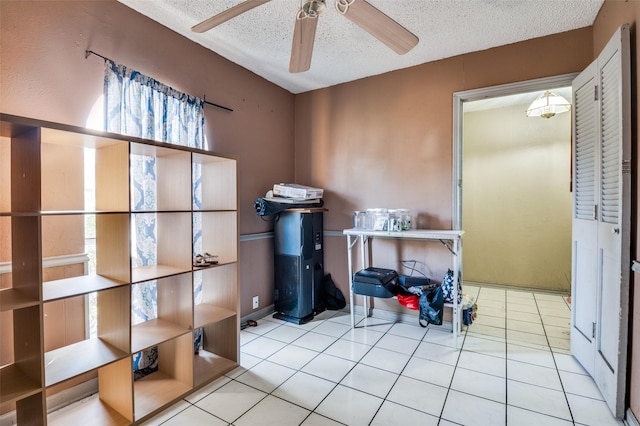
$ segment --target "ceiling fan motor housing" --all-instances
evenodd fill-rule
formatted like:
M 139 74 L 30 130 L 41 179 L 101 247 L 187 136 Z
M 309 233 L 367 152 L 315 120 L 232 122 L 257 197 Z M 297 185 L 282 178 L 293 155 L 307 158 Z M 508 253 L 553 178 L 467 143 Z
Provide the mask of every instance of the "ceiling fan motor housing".
M 316 17 L 322 13 L 326 8 L 326 4 L 325 0 L 305 0 L 304 4 L 303 4 L 302 8 L 306 15 L 310 17 Z

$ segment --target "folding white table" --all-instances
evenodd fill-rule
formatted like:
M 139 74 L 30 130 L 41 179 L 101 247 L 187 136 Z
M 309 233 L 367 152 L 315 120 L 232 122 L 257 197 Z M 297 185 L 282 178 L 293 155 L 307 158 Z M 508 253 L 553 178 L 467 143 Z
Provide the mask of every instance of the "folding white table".
M 349 298 L 352 329 L 355 325 L 355 317 L 353 283 L 353 261 L 352 250 L 356 243 L 360 241 L 360 253 L 362 270 L 369 266 L 368 259 L 372 259 L 372 240 L 376 238 L 406 240 L 439 241 L 446 246 L 452 254 L 453 286 L 453 303 L 444 304 L 452 308 L 452 328 L 454 343 L 454 348 L 457 348 L 457 339 L 461 330 L 461 310 L 458 303 L 458 281 L 461 277 L 462 272 L 462 237 L 465 231 L 459 230 L 430 230 L 418 229 L 395 232 L 354 229 L 343 229 L 343 233 L 347 238 L 349 281 Z M 369 296 L 364 296 L 364 307 L 365 317 L 369 316 Z

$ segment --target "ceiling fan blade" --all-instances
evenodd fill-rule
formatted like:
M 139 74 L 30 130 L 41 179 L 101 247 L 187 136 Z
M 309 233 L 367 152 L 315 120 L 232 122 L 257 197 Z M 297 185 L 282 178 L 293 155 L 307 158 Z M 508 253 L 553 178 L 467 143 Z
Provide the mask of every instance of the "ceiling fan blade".
M 271 0 L 247 0 L 236 5 L 193 26 L 191 30 L 198 33 L 201 33 L 209 30 L 216 26 L 221 24 L 237 16 L 254 8 L 270 1 Z
M 289 69 L 290 73 L 297 73 L 307 71 L 310 67 L 318 19 L 317 17 L 311 17 L 297 18 L 295 24 L 291 55 Z
M 399 54 L 405 54 L 414 47 L 419 41 L 418 37 L 409 31 L 397 22 L 369 3 L 364 0 L 336 0 L 335 5 L 339 12 L 356 24 Z

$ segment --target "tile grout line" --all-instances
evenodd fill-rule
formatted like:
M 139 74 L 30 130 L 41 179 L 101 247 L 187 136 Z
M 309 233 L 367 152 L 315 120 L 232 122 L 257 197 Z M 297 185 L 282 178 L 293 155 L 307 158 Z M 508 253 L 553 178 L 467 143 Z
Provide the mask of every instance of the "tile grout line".
M 504 327 L 503 326 L 504 333 L 505 355 L 504 360 L 505 358 L 505 403 L 503 403 L 505 411 L 505 426 L 506 424 L 507 411 L 506 396 L 507 395 L 506 388 L 507 384 L 506 373 L 506 364 L 507 360 L 506 355 L 506 347 L 507 343 L 506 334 L 507 330 L 506 325 L 507 318 L 506 317 L 506 289 L 504 295 L 505 306 Z M 489 401 L 501 404 L 494 400 L 477 395 L 462 391 L 456 390 L 458 392 L 488 401 Z M 472 336 L 481 339 L 496 342 L 496 340 L 485 338 L 484 334 L 479 336 Z M 466 351 L 483 355 L 495 357 L 493 355 L 485 354 L 471 350 Z M 490 374 L 473 370 L 469 370 L 479 373 L 495 377 L 500 377 Z M 458 371 L 458 368 L 465 370 L 468 370 L 462 367 L 458 367 L 457 362 L 454 373 Z M 460 358 L 464 346 L 464 342 L 460 349 Z M 478 300 L 482 292 L 482 287 L 478 293 Z M 469 328 L 465 332 L 465 341 L 466 339 Z M 486 335 L 486 337 L 498 337 L 496 336 Z M 453 382 L 453 377 L 450 385 L 451 386 Z M 498 329 L 502 327 L 493 327 Z M 499 356 L 494 358 L 500 358 Z M 451 421 L 446 419 L 445 419 L 447 421 Z M 443 410 L 444 412 L 444 405 Z
M 508 386 L 507 369 L 508 365 L 507 350 L 507 345 L 508 341 L 507 336 L 507 305 L 508 301 L 507 295 L 507 291 L 503 289 L 504 299 L 504 309 L 505 313 L 504 318 L 504 328 L 503 326 L 504 334 L 504 348 L 505 354 L 504 358 L 505 368 L 505 401 L 503 405 L 504 407 L 504 422 L 505 426 L 507 425 L 508 415 L 507 411 L 508 401 Z M 482 293 L 482 287 L 480 287 L 478 298 L 479 300 Z
M 451 391 L 451 387 L 457 371 L 458 365 L 467 336 L 468 330 L 468 326 L 465 330 L 464 337 L 460 345 L 460 349 L 456 348 L 453 349 L 458 350 L 458 356 L 456 360 L 456 363 L 454 367 L 454 371 L 449 384 L 441 410 L 438 421 L 438 426 L 442 422 L 443 418 L 444 411 L 449 394 Z M 480 298 L 481 287 L 478 292 L 477 299 Z M 477 301 L 474 303 L 478 303 L 478 299 Z M 458 331 L 454 330 L 454 333 Z M 446 421 L 450 420 L 444 419 Z
M 438 426 L 442 422 L 443 418 L 444 411 L 454 378 L 458 368 L 458 365 L 462 351 L 462 348 L 466 339 L 468 330 L 465 330 L 464 337 L 461 344 L 460 348 L 458 351 L 458 356 L 456 360 L 456 363 L 454 367 L 454 371 L 448 386 L 440 413 L 438 417 Z M 446 421 L 451 422 L 450 420 L 444 419 Z
M 557 373 L 560 384 L 571 418 L 571 422 L 575 425 L 575 419 L 571 407 L 568 400 L 567 393 L 565 390 L 561 375 L 560 375 L 552 347 L 547 334 L 546 328 L 542 319 L 542 314 L 540 313 L 540 309 L 538 305 L 538 300 L 533 292 L 534 302 L 537 310 L 539 315 L 540 315 L 541 321 L 543 325 L 543 329 L 545 332 L 545 338 L 549 347 L 554 364 L 556 373 Z
M 509 300 L 508 302 L 508 292 L 505 290 L 504 294 L 505 296 L 504 302 L 505 312 L 504 324 L 505 354 L 504 360 L 505 364 L 505 393 L 504 416 L 504 422 L 505 426 L 509 425 L 508 424 L 508 412 L 509 394 L 508 389 L 509 385 L 508 372 L 508 341 L 509 343 L 507 332 L 508 334 L 508 320 L 507 316 Z

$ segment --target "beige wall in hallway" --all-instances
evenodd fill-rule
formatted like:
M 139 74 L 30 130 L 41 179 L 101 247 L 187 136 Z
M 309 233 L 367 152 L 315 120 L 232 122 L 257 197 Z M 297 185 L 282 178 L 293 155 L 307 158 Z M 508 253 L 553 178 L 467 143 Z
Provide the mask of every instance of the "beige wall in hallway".
M 569 291 L 571 286 L 571 233 L 572 195 L 570 191 L 571 155 L 571 113 L 564 113 L 548 119 L 527 117 L 525 111 L 528 105 L 518 105 L 490 110 L 464 113 L 462 226 L 465 231 L 464 250 L 464 279 L 470 281 Z

